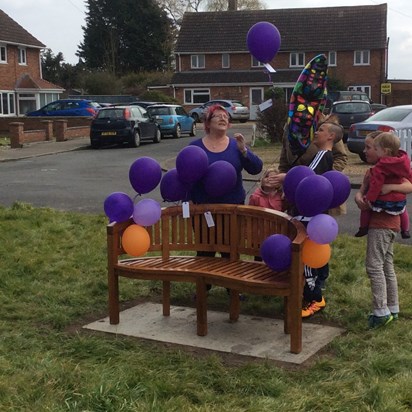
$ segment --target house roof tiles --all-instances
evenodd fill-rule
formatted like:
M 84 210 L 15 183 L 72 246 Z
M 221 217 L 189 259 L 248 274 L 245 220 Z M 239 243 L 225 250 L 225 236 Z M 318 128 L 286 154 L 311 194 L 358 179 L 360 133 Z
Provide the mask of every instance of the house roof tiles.
M 16 44 L 38 48 L 42 48 L 47 47 L 38 40 L 15 21 L 4 12 L 0 9 L 0 42 Z
M 367 6 L 336 7 L 264 10 L 255 10 L 189 13 L 184 14 L 183 20 L 175 51 L 177 53 L 203 53 L 248 52 L 246 41 L 248 30 L 256 23 L 263 21 L 272 22 L 278 29 L 281 36 L 281 44 L 280 51 L 301 51 L 318 49 L 320 44 L 326 51 L 331 50 L 378 49 L 386 47 L 387 35 L 386 29 L 387 11 L 387 4 Z

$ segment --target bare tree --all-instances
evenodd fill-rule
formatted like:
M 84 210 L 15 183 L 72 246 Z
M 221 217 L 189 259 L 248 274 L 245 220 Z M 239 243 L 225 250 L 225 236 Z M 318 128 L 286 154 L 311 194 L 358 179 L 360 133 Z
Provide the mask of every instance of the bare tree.
M 266 7 L 265 3 L 260 0 L 237 0 L 237 10 L 256 10 L 265 9 Z M 223 11 L 228 10 L 229 0 L 206 0 L 206 5 L 205 9 L 208 11 Z
M 159 5 L 165 10 L 172 19 L 175 25 L 180 27 L 181 21 L 185 12 L 196 12 L 200 11 L 200 4 L 206 0 L 158 0 Z

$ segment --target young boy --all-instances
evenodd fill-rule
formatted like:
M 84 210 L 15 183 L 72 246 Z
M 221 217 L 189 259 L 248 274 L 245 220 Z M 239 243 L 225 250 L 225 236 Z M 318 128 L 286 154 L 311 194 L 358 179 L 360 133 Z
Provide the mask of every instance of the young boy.
M 376 170 L 373 166 L 365 175 L 361 188 L 355 196 L 355 201 L 360 210 L 371 210 L 370 215 L 367 243 L 367 248 L 365 265 L 367 274 L 370 280 L 372 293 L 373 312 L 368 319 L 368 325 L 370 329 L 381 327 L 398 318 L 399 309 L 398 286 L 393 261 L 393 245 L 396 234 L 400 229 L 400 219 L 399 214 L 384 213 L 373 210 L 371 200 L 373 201 L 375 190 L 370 193 L 369 200 L 364 194 L 364 188 L 369 185 L 368 194 L 371 189 L 374 180 L 378 175 L 382 165 L 389 153 L 393 153 L 394 148 L 399 147 L 399 139 L 395 136 L 381 138 L 368 135 L 365 140 L 365 147 L 364 152 L 368 163 L 377 165 Z M 397 176 L 388 186 L 395 192 L 408 194 L 412 192 L 412 182 Z M 391 168 L 395 178 L 397 168 Z
M 316 174 L 322 174 L 333 169 L 333 158 L 332 149 L 334 145 L 342 140 L 343 136 L 343 129 L 340 124 L 326 121 L 320 125 L 318 129 L 315 133 L 314 144 L 318 147 L 318 151 L 309 165 L 310 168 L 314 170 Z M 305 277 L 305 283 L 303 297 L 302 317 L 305 318 L 311 316 L 325 307 L 326 303 L 322 293 L 322 289 L 326 280 L 329 275 L 329 265 L 328 264 L 318 269 L 314 269 L 307 266 L 304 267 Z M 303 217 L 300 220 L 307 223 L 310 219 Z

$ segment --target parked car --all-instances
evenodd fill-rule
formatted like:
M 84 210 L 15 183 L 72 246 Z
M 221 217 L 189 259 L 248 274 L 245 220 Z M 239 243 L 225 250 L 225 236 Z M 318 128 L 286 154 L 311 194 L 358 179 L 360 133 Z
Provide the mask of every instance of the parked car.
M 243 104 L 239 101 L 235 100 L 226 100 L 214 99 L 216 100 L 211 100 L 198 107 L 194 108 L 189 111 L 189 115 L 197 122 L 204 121 L 204 115 L 207 109 L 214 104 L 218 104 L 222 106 L 226 109 L 230 116 L 230 121 L 239 121 L 243 123 L 248 121 L 250 117 L 250 111 L 248 107 Z
M 159 123 L 162 136 L 170 135 L 176 138 L 180 138 L 182 134 L 188 134 L 191 136 L 196 136 L 196 124 L 193 118 L 189 116 L 185 110 L 181 105 L 169 104 L 159 104 L 155 105 L 147 106 L 147 110 L 151 117 L 155 118 L 157 123 Z
M 142 108 L 138 106 L 122 105 L 112 107 L 102 108 L 92 121 L 90 129 L 90 143 L 93 148 L 98 148 L 103 145 L 128 143 L 132 147 L 138 147 L 142 140 L 150 140 L 158 144 L 161 140 L 161 133 L 159 124 Z
M 386 108 L 380 111 L 362 122 L 351 125 L 348 136 L 347 145 L 349 151 L 358 154 L 363 161 L 367 160 L 363 152 L 365 144 L 364 145 L 365 138 L 368 134 L 374 131 L 391 132 L 398 133 L 403 130 L 412 130 L 412 105 L 403 105 Z
M 149 101 L 137 101 L 129 103 L 131 105 L 136 105 L 142 107 L 146 109 L 148 106 L 156 104 L 162 104 L 161 102 Z
M 387 106 L 383 104 L 373 103 L 371 103 L 371 106 L 374 113 L 376 113 L 386 108 L 387 108 Z
M 81 116 L 94 117 L 102 106 L 100 104 L 91 100 L 81 99 L 62 99 L 50 103 L 37 110 L 26 113 L 26 116 L 30 117 L 39 116 L 59 116 L 63 117 L 68 116 Z
M 368 102 L 360 100 L 354 100 L 352 101 L 342 101 L 334 102 L 331 109 L 330 113 L 335 115 L 339 118 L 339 123 L 343 126 L 344 130 L 344 134 L 343 141 L 346 143 L 350 126 L 354 123 L 361 122 L 373 115 L 373 111 L 371 106 Z

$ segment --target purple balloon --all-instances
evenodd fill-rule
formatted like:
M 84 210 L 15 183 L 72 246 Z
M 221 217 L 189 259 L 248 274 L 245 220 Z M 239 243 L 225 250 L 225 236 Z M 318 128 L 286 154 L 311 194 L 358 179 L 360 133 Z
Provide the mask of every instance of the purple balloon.
M 144 194 L 149 192 L 156 188 L 160 181 L 162 176 L 162 172 L 161 167 L 157 161 L 152 158 L 148 157 L 141 157 L 133 162 L 129 170 L 129 179 L 132 186 L 135 191 L 139 194 Z
M 279 31 L 272 23 L 266 22 L 260 22 L 253 25 L 249 30 L 247 34 L 247 45 L 250 52 L 257 60 L 263 63 L 269 63 L 275 56 L 280 49 L 281 39 Z
M 281 234 L 276 234 L 270 236 L 263 241 L 260 250 L 262 259 L 269 268 L 275 271 L 281 271 L 285 270 L 290 267 L 291 263 L 292 249 L 292 243 L 290 239 L 286 236 Z
M 190 185 L 183 183 L 179 178 L 176 168 L 173 168 L 166 172 L 163 177 L 160 183 L 160 192 L 162 197 L 164 201 L 168 202 L 172 202 L 183 201 L 187 200 L 190 188 Z
M 339 206 L 345 202 L 348 198 L 350 194 L 351 190 L 351 185 L 350 181 L 348 177 L 342 173 L 338 171 L 333 170 L 326 172 L 321 175 L 325 177 L 331 182 L 333 189 L 333 198 L 331 203 L 330 208 L 334 208 Z
M 224 160 L 220 160 L 213 163 L 209 166 L 203 179 L 204 187 L 207 194 L 212 197 L 218 197 L 223 196 L 230 192 L 234 188 L 236 184 L 237 178 L 236 170 L 232 164 Z
M 201 148 L 197 146 L 193 145 L 189 145 L 181 150 L 178 154 L 176 158 L 176 169 L 180 180 L 184 183 L 193 183 L 201 179 L 205 174 L 209 165 L 208 157 L 205 151 Z
M 319 214 L 311 218 L 307 226 L 307 232 L 309 239 L 318 244 L 327 244 L 332 242 L 337 237 L 338 233 L 338 224 L 335 219 L 331 216 L 326 214 Z
M 300 165 L 294 167 L 288 171 L 285 177 L 283 184 L 283 190 L 286 198 L 291 204 L 295 204 L 295 195 L 296 189 L 299 183 L 306 177 L 310 176 L 315 175 L 315 172 L 307 166 Z
M 313 175 L 305 178 L 298 184 L 295 195 L 296 205 L 298 210 L 301 215 L 310 217 L 321 213 L 329 209 L 333 196 L 333 189 L 332 185 L 328 179 L 321 175 Z
M 133 201 L 126 193 L 120 192 L 114 192 L 107 197 L 104 202 L 104 209 L 105 213 L 109 218 L 110 222 L 123 222 L 128 220 L 132 216 L 133 212 Z
M 156 201 L 151 199 L 143 199 L 137 203 L 134 207 L 133 215 L 133 219 L 135 223 L 141 226 L 150 226 L 158 222 L 161 216 L 161 208 L 160 204 Z

